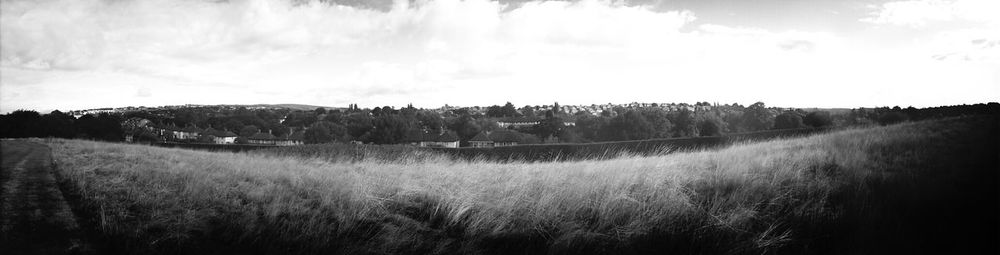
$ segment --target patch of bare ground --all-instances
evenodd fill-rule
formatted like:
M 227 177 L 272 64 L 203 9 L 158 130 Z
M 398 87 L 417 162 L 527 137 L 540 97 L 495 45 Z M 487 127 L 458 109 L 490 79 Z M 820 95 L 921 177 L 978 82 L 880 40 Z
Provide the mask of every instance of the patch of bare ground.
M 2 171 L 0 171 L 0 203 L 0 246 L 4 254 L 86 254 L 94 252 L 81 238 L 81 231 L 72 211 L 59 188 L 53 173 L 50 149 L 43 145 L 26 141 L 8 140 L 2 142 Z

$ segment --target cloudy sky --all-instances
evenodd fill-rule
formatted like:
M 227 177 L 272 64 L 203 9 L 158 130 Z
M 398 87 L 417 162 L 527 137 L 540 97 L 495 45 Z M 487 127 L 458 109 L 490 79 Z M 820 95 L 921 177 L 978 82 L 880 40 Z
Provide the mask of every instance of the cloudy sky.
M 778 0 L 512 1 L 460 0 L 374 1 L 352 0 L 330 1 L 242 0 L 220 1 L 188 0 L 0 0 L 0 112 L 22 109 L 50 110 L 143 105 L 289 103 L 339 106 L 356 103 L 364 107 L 413 104 L 419 107 L 438 107 L 442 105 L 545 104 L 557 101 L 563 104 L 702 101 L 747 104 L 762 100 L 772 106 L 806 107 L 927 106 L 998 101 L 1000 89 L 1000 1 L 990 0 Z

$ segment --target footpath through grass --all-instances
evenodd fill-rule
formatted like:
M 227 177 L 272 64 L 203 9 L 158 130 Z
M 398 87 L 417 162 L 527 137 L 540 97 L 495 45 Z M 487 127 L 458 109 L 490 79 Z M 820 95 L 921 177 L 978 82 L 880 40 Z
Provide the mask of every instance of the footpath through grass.
M 566 162 L 516 163 L 452 160 L 446 157 L 416 156 L 404 161 L 373 157 L 362 160 L 329 160 L 309 157 L 222 153 L 68 140 L 49 140 L 64 188 L 75 196 L 72 202 L 93 232 L 119 253 L 148 254 L 253 254 L 300 253 L 403 254 L 612 253 L 749 254 L 940 253 L 997 251 L 998 207 L 998 125 L 995 116 L 979 116 L 841 131 L 801 138 L 738 145 L 715 151 L 684 152 L 657 156 L 627 156 L 613 159 Z

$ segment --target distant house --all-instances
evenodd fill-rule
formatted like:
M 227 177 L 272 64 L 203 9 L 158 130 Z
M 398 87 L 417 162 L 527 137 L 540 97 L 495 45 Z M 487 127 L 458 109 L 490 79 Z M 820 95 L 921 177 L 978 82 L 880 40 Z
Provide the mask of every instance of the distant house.
M 203 132 L 203 130 L 192 125 L 178 130 L 173 131 L 175 138 L 179 140 L 193 140 L 197 139 L 199 135 Z
M 453 131 L 448 131 L 438 134 L 426 133 L 419 131 L 415 131 L 407 134 L 404 138 L 402 142 L 421 147 L 431 147 L 454 148 L 459 148 L 459 137 Z
M 154 132 L 155 128 L 151 125 L 151 121 L 143 118 L 134 117 L 126 120 L 122 123 L 122 128 L 124 132 L 124 137 L 126 142 L 133 142 L 135 137 L 145 132 Z
M 511 129 L 520 129 L 529 128 L 540 123 L 541 120 L 534 118 L 507 118 L 509 119 L 504 119 L 497 122 L 498 126 L 502 128 Z
M 489 133 L 488 136 L 491 141 L 493 141 L 493 146 L 498 147 L 513 146 L 523 142 L 523 135 L 517 131 L 511 130 L 498 130 Z
M 522 129 L 530 128 L 544 121 L 538 118 L 508 118 L 497 121 L 498 126 L 502 128 L 509 129 L 524 130 Z M 574 122 L 568 121 L 563 123 L 565 127 L 566 126 L 574 126 L 577 124 Z
M 270 131 L 267 133 L 259 132 L 247 138 L 248 143 L 252 144 L 265 145 L 276 145 L 276 137 L 270 133 Z
M 265 145 L 288 146 L 303 145 L 304 132 L 302 131 L 295 132 L 279 137 L 273 135 L 270 131 L 267 133 L 257 133 L 247 138 L 248 143 L 252 144 Z
M 203 137 L 207 137 L 206 139 L 211 141 L 216 144 L 234 144 L 237 137 L 235 133 L 227 130 L 223 131 L 224 130 L 216 130 L 212 128 L 207 128 L 202 134 Z
M 502 129 L 490 132 L 481 132 L 471 139 L 469 141 L 469 147 L 482 148 L 501 147 L 517 145 L 524 142 L 524 134 L 521 133 L 514 130 L 506 129 Z
M 494 146 L 493 143 L 494 143 L 489 137 L 488 133 L 486 132 L 480 132 L 480 133 L 476 135 L 476 136 L 469 140 L 469 143 L 470 147 L 479 148 L 489 148 Z
M 276 139 L 275 141 L 275 145 L 282 146 L 289 146 L 302 145 L 304 140 L 304 131 L 297 131 Z
M 214 140 L 216 144 L 234 144 L 236 139 L 239 136 L 233 132 L 226 130 L 224 131 L 220 131 L 216 136 Z

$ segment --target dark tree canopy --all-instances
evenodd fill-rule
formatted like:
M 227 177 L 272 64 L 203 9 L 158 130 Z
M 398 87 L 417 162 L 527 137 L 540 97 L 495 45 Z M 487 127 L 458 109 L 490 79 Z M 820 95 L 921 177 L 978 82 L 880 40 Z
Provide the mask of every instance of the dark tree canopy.
M 704 114 L 698 117 L 697 126 L 699 136 L 717 136 L 722 135 L 725 128 L 725 123 L 722 118 L 717 115 L 713 114 Z
M 787 111 L 775 117 L 774 122 L 774 129 L 788 129 L 801 128 L 805 126 L 803 123 L 802 117 L 797 112 L 791 111 Z
M 829 112 L 823 111 L 814 111 L 816 112 L 811 112 L 807 114 L 803 118 L 803 123 L 811 127 L 827 127 L 833 125 L 832 119 Z
M 336 141 L 343 141 L 347 138 L 345 136 L 347 132 L 346 128 L 341 125 L 335 123 L 324 121 L 320 121 L 307 128 L 303 136 L 304 143 L 309 144 L 329 143 Z
M 637 111 L 633 110 L 629 110 L 611 119 L 608 124 L 603 130 L 602 135 L 605 141 L 626 140 L 639 140 L 652 138 L 656 131 L 653 125 L 643 117 L 643 115 Z
M 372 118 L 368 114 L 361 112 L 357 112 L 349 115 L 344 119 L 344 123 L 349 135 L 357 140 L 362 140 L 373 127 Z
M 697 131 L 696 122 L 695 118 L 694 113 L 686 108 L 683 108 L 675 114 L 674 119 L 674 126 L 673 130 L 674 134 L 674 137 L 690 137 L 695 135 Z
M 253 125 L 247 125 L 240 129 L 239 134 L 240 136 L 244 136 L 248 137 L 253 135 L 259 132 L 260 130 L 257 126 Z
M 758 102 L 747 107 L 743 114 L 742 123 L 743 127 L 743 131 L 755 131 L 766 130 L 772 127 L 773 115 L 769 109 L 768 110 L 763 102 Z

